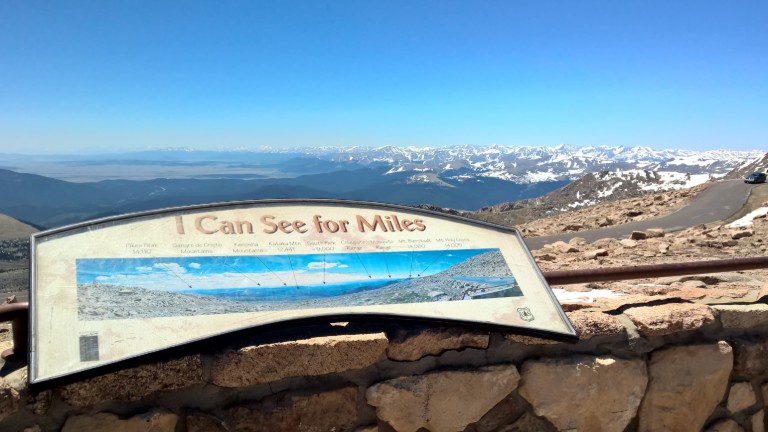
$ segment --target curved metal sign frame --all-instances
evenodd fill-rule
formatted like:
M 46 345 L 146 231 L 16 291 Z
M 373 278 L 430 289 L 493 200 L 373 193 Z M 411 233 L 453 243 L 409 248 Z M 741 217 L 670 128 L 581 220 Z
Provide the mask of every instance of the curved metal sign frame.
M 328 200 L 271 200 L 225 203 L 166 209 L 107 218 L 38 233 L 32 236 L 30 356 L 30 383 L 37 383 L 243 329 L 301 321 L 393 318 L 469 324 L 562 339 L 575 339 L 574 331 L 516 229 L 410 207 L 364 202 Z

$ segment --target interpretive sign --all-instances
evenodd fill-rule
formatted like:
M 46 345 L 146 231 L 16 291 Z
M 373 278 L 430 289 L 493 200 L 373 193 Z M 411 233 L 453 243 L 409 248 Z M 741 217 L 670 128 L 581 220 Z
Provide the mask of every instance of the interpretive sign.
M 394 317 L 452 322 L 467 322 L 568 338 L 576 335 L 516 230 L 413 208 L 369 203 L 316 200 L 244 202 L 170 209 L 99 220 L 35 234 L 32 239 L 33 251 L 31 301 L 31 383 L 39 382 L 240 329 L 295 320 L 320 319 L 326 320 Z

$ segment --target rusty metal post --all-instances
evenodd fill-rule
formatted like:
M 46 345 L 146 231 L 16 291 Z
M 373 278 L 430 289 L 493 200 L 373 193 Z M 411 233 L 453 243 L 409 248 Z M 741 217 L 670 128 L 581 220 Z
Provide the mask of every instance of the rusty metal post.
M 697 274 L 725 272 L 743 270 L 763 269 L 768 268 L 768 256 L 762 257 L 739 258 L 720 260 L 644 265 L 617 267 L 554 271 L 543 272 L 544 277 L 550 285 L 564 285 L 591 282 L 610 281 L 634 279 L 640 279 Z
M 3 351 L 0 355 L 3 359 L 23 363 L 27 362 L 29 326 L 29 305 L 26 301 L 17 303 L 0 304 L 0 322 L 11 322 L 12 327 L 13 347 Z

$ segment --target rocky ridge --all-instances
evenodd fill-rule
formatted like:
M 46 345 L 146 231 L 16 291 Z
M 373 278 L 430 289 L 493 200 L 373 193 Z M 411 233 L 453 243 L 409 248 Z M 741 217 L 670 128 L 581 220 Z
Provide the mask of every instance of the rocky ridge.
M 748 226 L 733 228 L 723 224 L 709 224 L 696 226 L 674 233 L 667 233 L 660 229 L 633 232 L 630 239 L 616 239 L 606 238 L 590 243 L 576 237 L 567 242 L 558 242 L 546 245 L 532 253 L 543 270 L 555 270 L 567 268 L 598 267 L 691 261 L 756 256 L 765 256 L 768 248 L 768 220 L 765 215 L 756 217 Z M 553 225 L 548 226 L 549 230 L 563 228 Z M 761 207 L 768 207 L 768 202 L 764 202 Z M 542 228 L 542 233 L 548 232 Z
M 739 179 L 755 171 L 764 171 L 768 169 L 768 153 L 746 161 L 726 174 L 701 173 L 697 174 L 645 170 L 603 171 L 586 174 L 564 187 L 537 198 L 498 204 L 482 208 L 476 212 L 464 213 L 467 216 L 498 223 L 516 225 L 528 225 L 530 236 L 542 235 L 542 227 L 557 225 L 559 220 L 570 220 L 575 222 L 565 224 L 563 231 L 576 231 L 647 219 L 665 214 L 671 208 L 678 208 L 718 178 Z M 626 210 L 623 214 L 613 208 L 622 208 Z M 626 209 L 627 205 L 644 208 Z M 596 214 L 600 215 L 596 219 L 588 216 Z M 642 197 L 652 197 L 651 201 Z M 558 231 L 551 231 L 547 234 L 553 234 Z M 552 218 L 545 221 L 540 220 L 544 218 Z
M 768 172 L 768 153 L 767 153 L 761 157 L 750 160 L 746 162 L 729 173 L 724 177 L 730 179 L 739 179 L 744 177 L 754 172 Z
M 630 238 L 621 240 L 608 238 L 589 243 L 578 237 L 545 245 L 532 253 L 542 271 L 601 268 L 753 257 L 765 257 L 768 250 L 768 217 L 758 215 L 749 225 L 737 227 L 732 225 L 716 224 L 699 225 L 676 233 L 667 233 L 660 229 L 633 232 Z M 561 287 L 579 300 L 561 302 L 567 311 L 585 308 L 599 308 L 615 310 L 630 304 L 641 306 L 661 301 L 671 301 L 668 312 L 696 320 L 711 321 L 711 317 L 697 316 L 700 311 L 688 303 L 755 301 L 767 294 L 768 269 L 657 278 L 650 274 L 644 279 L 570 285 Z M 650 332 L 676 325 L 645 314 L 639 308 L 634 317 Z M 620 297 L 611 296 L 594 298 L 600 292 L 620 293 Z M 761 207 L 768 208 L 768 202 L 764 202 Z
M 540 208 L 526 207 L 526 203 L 509 203 L 491 207 L 466 215 L 473 218 L 506 225 L 515 225 L 525 237 L 534 237 L 569 232 L 575 232 L 600 228 L 649 219 L 669 214 L 683 207 L 710 184 L 704 184 L 690 188 L 652 193 L 645 192 L 639 196 L 611 201 L 565 212 L 558 212 L 554 215 L 547 215 L 547 211 L 554 211 L 553 208 L 570 201 L 566 199 L 559 204 L 553 204 Z

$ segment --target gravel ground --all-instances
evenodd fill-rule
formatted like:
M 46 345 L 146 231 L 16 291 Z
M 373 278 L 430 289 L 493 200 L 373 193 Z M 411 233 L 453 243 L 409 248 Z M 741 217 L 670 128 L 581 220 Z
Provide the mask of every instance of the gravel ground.
M 123 287 L 101 284 L 79 284 L 78 289 L 78 316 L 80 320 L 91 320 L 137 318 L 149 318 L 188 315 L 201 315 L 221 313 L 231 313 L 257 311 L 261 310 L 256 304 L 223 300 L 213 297 L 153 290 L 137 287 Z

